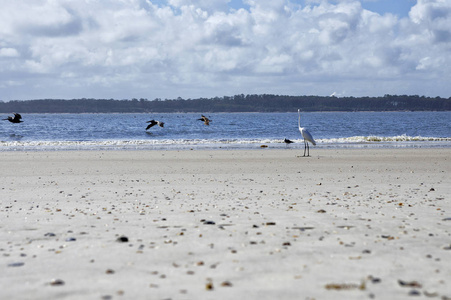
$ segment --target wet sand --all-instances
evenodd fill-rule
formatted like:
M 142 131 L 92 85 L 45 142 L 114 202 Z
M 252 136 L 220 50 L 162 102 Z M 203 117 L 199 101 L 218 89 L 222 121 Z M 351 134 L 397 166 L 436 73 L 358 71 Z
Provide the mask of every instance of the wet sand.
M 311 158 L 297 157 L 302 151 L 294 150 L 142 151 L 105 151 L 2 152 L 0 156 L 1 182 L 0 227 L 0 299 L 233 299 L 372 299 L 408 299 L 412 298 L 451 299 L 451 179 L 451 149 L 397 149 L 329 150 L 311 148 Z

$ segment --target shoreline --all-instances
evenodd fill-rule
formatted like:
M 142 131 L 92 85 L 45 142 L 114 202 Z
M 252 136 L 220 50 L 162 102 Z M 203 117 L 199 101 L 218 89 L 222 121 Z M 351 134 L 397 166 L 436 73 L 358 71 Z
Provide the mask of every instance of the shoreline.
M 12 142 L 0 141 L 0 153 L 13 152 L 32 152 L 75 151 L 174 151 L 197 150 L 201 151 L 205 150 L 209 151 L 249 151 L 260 150 L 264 148 L 281 151 L 286 150 L 294 150 L 303 151 L 304 146 L 303 141 L 299 140 L 293 144 L 287 145 L 282 141 L 269 140 L 240 142 L 228 141 L 218 141 L 211 143 L 201 140 L 186 141 L 162 140 L 113 140 L 109 141 L 42 141 Z M 386 149 L 451 149 L 451 143 L 448 138 L 428 138 L 432 140 L 424 141 L 419 141 L 411 140 L 400 142 L 386 141 L 370 142 L 372 141 L 352 142 L 338 142 L 322 143 L 315 146 L 310 145 L 311 151 L 334 150 L 352 150 L 371 149 L 375 150 Z
M 245 295 L 250 299 L 363 299 L 402 299 L 417 295 L 447 299 L 451 297 L 450 265 L 446 263 L 451 252 L 450 236 L 451 212 L 450 196 L 451 148 L 365 149 L 311 149 L 311 158 L 298 157 L 304 149 L 213 150 L 51 151 L 4 151 L 0 156 L 2 200 L 0 207 L 0 264 L 3 269 L 0 278 L 4 286 L 0 291 L 0 298 L 29 299 L 144 299 L 228 299 Z

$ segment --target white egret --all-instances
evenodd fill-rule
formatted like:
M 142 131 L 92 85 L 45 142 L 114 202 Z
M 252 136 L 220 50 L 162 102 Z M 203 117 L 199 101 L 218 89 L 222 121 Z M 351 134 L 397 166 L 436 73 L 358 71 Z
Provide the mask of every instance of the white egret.
M 299 130 L 301 134 L 304 139 L 304 155 L 302 156 L 305 156 L 307 150 L 307 156 L 311 156 L 309 154 L 309 147 L 308 142 L 313 143 L 311 144 L 316 145 L 316 143 L 311 135 L 308 130 L 300 126 L 300 109 L 298 109 L 298 124 Z

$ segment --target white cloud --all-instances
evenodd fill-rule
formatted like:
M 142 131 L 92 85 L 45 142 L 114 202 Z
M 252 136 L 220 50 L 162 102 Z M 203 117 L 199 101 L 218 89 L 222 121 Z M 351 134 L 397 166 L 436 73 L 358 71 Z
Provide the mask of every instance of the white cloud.
M 19 53 L 16 49 L 12 48 L 0 48 L 0 57 L 19 57 Z
M 447 43 L 451 42 L 451 3 L 447 0 L 419 0 L 417 5 L 413 7 L 409 15 L 413 23 L 417 24 L 428 33 L 433 42 L 441 43 L 442 42 Z
M 407 18 L 399 18 L 391 14 L 382 15 L 363 9 L 359 1 L 311 1 L 302 7 L 287 0 L 245 0 L 250 9 L 227 10 L 228 0 L 169 0 L 167 5 L 153 3 L 149 0 L 82 0 L 78 1 L 64 0 L 22 0 L 5 2 L 0 13 L 0 93 L 4 99 L 55 97 L 72 98 L 80 97 L 119 98 L 143 97 L 148 98 L 205 97 L 249 93 L 310 94 L 329 95 L 337 90 L 340 95 L 420 94 L 450 96 L 451 34 L 451 3 L 446 0 L 418 0 Z

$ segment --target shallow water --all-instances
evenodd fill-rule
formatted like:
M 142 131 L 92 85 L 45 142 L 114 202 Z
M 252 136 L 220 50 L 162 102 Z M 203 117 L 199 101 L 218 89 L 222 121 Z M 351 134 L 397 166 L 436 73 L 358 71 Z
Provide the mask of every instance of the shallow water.
M 209 127 L 198 120 L 200 113 L 173 113 L 163 114 L 156 114 L 22 114 L 24 122 L 20 124 L 13 124 L 7 121 L 2 121 L 0 129 L 0 151 L 35 150 L 63 150 L 86 149 L 92 150 L 109 149 L 171 149 L 224 148 L 228 149 L 243 148 L 257 148 L 264 144 L 277 148 L 287 147 L 296 148 L 304 148 L 303 141 L 298 129 L 298 113 L 218 113 L 204 114 L 212 120 Z M 309 130 L 317 142 L 317 147 L 326 148 L 361 147 L 382 148 L 401 147 L 451 147 L 451 112 L 314 112 L 301 114 L 301 126 Z M 165 123 L 164 128 L 155 126 L 146 131 L 147 121 L 151 119 L 159 120 Z M 285 145 L 284 138 L 292 140 L 295 144 Z

